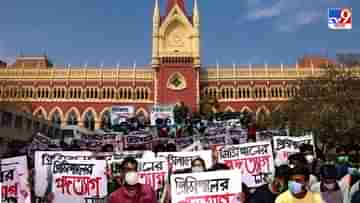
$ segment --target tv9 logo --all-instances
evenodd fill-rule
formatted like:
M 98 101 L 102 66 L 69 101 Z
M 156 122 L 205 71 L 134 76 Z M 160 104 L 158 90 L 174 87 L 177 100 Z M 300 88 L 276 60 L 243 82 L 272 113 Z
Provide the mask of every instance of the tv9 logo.
M 352 28 L 352 10 L 349 8 L 330 8 L 328 12 L 328 25 L 329 29 L 336 30 L 351 30 Z

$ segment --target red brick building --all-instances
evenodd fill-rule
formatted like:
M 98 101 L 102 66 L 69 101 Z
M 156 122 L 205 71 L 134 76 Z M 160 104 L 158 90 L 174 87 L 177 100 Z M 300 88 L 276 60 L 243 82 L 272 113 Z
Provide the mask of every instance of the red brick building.
M 317 68 L 320 63 L 330 63 L 327 59 L 317 59 L 313 61 L 308 57 L 300 60 L 301 64 L 297 64 L 290 67 L 281 64 L 275 65 L 235 65 L 225 66 L 221 65 L 209 66 L 201 65 L 200 46 L 200 24 L 199 9 L 196 0 L 192 12 L 186 11 L 184 0 L 168 0 L 165 14 L 161 15 L 158 1 L 156 1 L 153 18 L 152 51 L 152 61 L 150 65 L 142 67 L 137 66 L 129 67 L 61 67 L 53 66 L 46 56 L 33 57 L 25 56 L 18 57 L 15 63 L 8 65 L 0 63 L 0 76 L 0 99 L 4 101 L 20 101 L 31 105 L 30 109 L 27 104 L 22 111 L 62 125 L 71 124 L 78 124 L 89 128 L 90 123 L 95 123 L 96 128 L 106 124 L 109 118 L 110 107 L 114 105 L 134 105 L 137 113 L 148 117 L 150 109 L 154 104 L 173 104 L 184 102 L 194 111 L 199 110 L 199 103 L 202 96 L 212 96 L 217 98 L 220 103 L 220 108 L 213 111 L 249 111 L 257 114 L 268 113 L 276 109 L 278 104 L 286 101 L 297 92 L 295 81 L 299 78 L 321 73 L 321 69 Z

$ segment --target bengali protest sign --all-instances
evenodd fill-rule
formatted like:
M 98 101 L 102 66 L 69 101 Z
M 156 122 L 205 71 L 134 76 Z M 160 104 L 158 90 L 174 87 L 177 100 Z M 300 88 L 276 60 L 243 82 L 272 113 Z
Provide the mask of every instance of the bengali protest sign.
M 51 168 L 52 178 L 52 191 L 54 195 L 54 199 L 53 203 L 65 203 L 63 202 L 82 203 L 92 202 L 95 200 L 103 201 L 107 195 L 107 178 L 105 174 L 106 166 L 106 160 L 64 160 L 60 161 L 56 160 L 53 164 Z
M 133 147 L 145 146 L 146 149 L 152 149 L 153 142 L 154 138 L 153 135 L 147 132 L 139 131 L 135 132 L 133 132 L 129 134 L 124 136 L 124 147 L 127 149 Z
M 172 203 L 199 203 L 218 202 L 222 202 L 231 203 L 242 190 L 241 172 L 237 170 L 230 170 L 226 171 L 207 172 L 199 173 L 181 174 L 171 175 L 171 193 Z
M 175 124 L 174 117 L 174 106 L 170 105 L 154 105 L 152 109 L 151 108 L 150 119 L 151 125 L 154 126 L 156 125 L 156 121 L 159 119 L 160 119 L 166 122 L 166 121 L 170 123 L 167 123 L 171 125 Z
M 172 169 L 172 171 L 181 170 L 189 168 L 191 168 L 191 162 L 196 159 L 198 158 L 202 158 L 205 162 L 207 168 L 210 168 L 212 165 L 212 151 L 210 150 L 204 150 L 202 151 L 182 152 L 161 152 L 156 155 L 159 157 L 164 157 L 168 159 L 169 164 Z
M 201 136 L 200 141 L 204 146 L 208 146 L 210 147 L 216 145 L 224 145 L 228 144 L 229 140 L 228 142 L 228 135 L 226 134 L 219 134 L 221 135 L 210 136 L 202 137 Z
M 134 106 L 113 106 L 111 109 L 111 124 L 112 126 L 116 125 L 120 125 L 122 122 L 126 122 L 127 120 L 128 119 L 134 116 L 135 110 Z
M 271 144 L 270 142 L 257 142 L 255 143 L 250 143 L 238 145 L 219 146 L 218 148 L 219 162 L 224 163 L 232 169 L 239 169 L 241 172 L 243 177 L 242 179 L 245 184 L 250 187 L 257 187 L 263 185 L 265 182 L 264 178 L 269 174 L 274 173 L 274 163 Z
M 167 159 L 162 157 L 161 158 L 157 158 L 153 157 L 155 158 L 137 159 L 138 163 L 138 168 L 139 182 L 143 184 L 151 185 L 153 189 L 156 190 L 164 186 L 169 170 L 168 163 Z M 111 160 L 107 162 L 110 167 L 113 175 L 114 176 L 120 176 L 121 174 L 121 170 L 120 165 L 122 161 L 123 160 Z
M 309 144 L 314 146 L 314 140 L 312 135 L 307 135 L 305 136 L 298 137 L 282 136 L 277 136 L 273 137 L 273 142 L 275 154 L 276 159 L 280 161 L 287 161 L 289 156 L 292 154 L 300 152 L 299 147 L 303 144 Z
M 247 131 L 240 128 L 232 128 L 230 129 L 229 130 L 229 134 L 232 140 L 233 140 L 235 140 L 236 143 L 237 141 L 237 144 L 242 144 L 247 143 L 247 137 L 248 139 Z M 235 142 L 233 141 L 233 143 Z
M 197 141 L 187 147 L 180 150 L 183 152 L 187 152 L 198 151 L 203 150 L 203 144 L 199 141 Z
M 31 203 L 31 193 L 28 180 L 29 180 L 29 176 L 26 156 L 20 156 L 16 157 L 4 159 L 1 160 L 1 169 L 0 178 L 2 183 L 1 188 L 1 197 L 3 202 Z
M 51 168 L 54 162 L 57 161 L 80 160 L 87 160 L 92 158 L 93 154 L 92 152 L 86 151 L 35 151 L 35 169 L 34 186 L 35 196 L 38 198 L 43 198 L 45 195 L 50 190 L 51 186 Z

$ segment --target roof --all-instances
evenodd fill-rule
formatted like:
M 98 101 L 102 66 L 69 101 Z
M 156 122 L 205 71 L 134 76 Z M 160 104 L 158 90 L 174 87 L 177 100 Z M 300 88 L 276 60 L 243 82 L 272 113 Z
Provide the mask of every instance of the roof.
M 167 0 L 166 13 L 165 17 L 166 16 L 167 16 L 173 7 L 177 4 L 184 13 L 185 15 L 186 13 L 185 3 L 184 0 Z

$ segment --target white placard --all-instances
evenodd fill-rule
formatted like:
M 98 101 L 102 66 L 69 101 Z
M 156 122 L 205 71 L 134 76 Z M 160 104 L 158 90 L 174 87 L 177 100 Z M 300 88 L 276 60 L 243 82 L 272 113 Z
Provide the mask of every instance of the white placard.
M 181 170 L 189 168 L 191 168 L 191 162 L 196 159 L 198 158 L 202 158 L 205 162 L 207 168 L 213 167 L 212 166 L 213 162 L 212 161 L 212 151 L 210 150 L 203 150 L 203 151 L 183 152 L 161 152 L 156 155 L 159 157 L 164 157 L 168 159 L 170 166 L 172 169 L 172 171 Z
M 174 106 L 170 105 L 163 105 L 165 106 L 158 105 L 154 105 L 152 109 L 151 110 L 150 117 L 151 125 L 156 125 L 156 120 L 158 119 L 162 119 L 164 120 L 169 119 L 171 125 L 175 124 L 174 117 Z
M 171 176 L 171 197 L 172 203 L 196 203 L 219 202 L 225 202 L 229 203 L 233 202 L 236 197 L 242 190 L 241 172 L 237 170 L 230 170 L 226 171 L 206 172 L 201 173 L 179 174 Z
M 250 187 L 257 187 L 262 185 L 266 183 L 264 179 L 265 179 L 266 175 L 270 174 L 274 172 L 274 163 L 272 149 L 270 142 L 259 142 L 255 143 L 252 143 L 237 145 L 222 146 L 218 147 L 219 158 L 219 162 L 224 163 L 232 169 L 239 169 L 242 173 L 243 178 L 242 179 L 245 184 Z
M 299 147 L 303 144 L 309 144 L 314 146 L 314 140 L 312 135 L 308 135 L 299 137 L 281 136 L 277 136 L 273 137 L 273 142 L 274 146 L 275 156 L 278 161 L 283 162 L 287 161 L 289 156 L 292 154 L 300 152 Z
M 113 106 L 111 109 L 111 124 L 114 125 L 118 125 L 122 122 L 126 122 L 126 120 L 134 116 L 135 111 L 134 106 Z
M 2 197 L 6 202 L 31 203 L 31 193 L 28 180 L 29 180 L 29 176 L 26 156 L 19 156 L 21 157 L 16 157 L 4 159 L 1 160 L 1 174 L 3 182 L 1 188 Z
M 40 198 L 45 196 L 46 192 L 49 192 L 49 188 L 51 188 L 51 166 L 54 162 L 55 161 L 70 160 L 74 160 L 78 159 L 79 160 L 90 159 L 93 154 L 92 152 L 86 151 L 36 151 L 35 154 L 35 179 L 34 183 L 35 187 L 35 196 Z
M 102 199 L 106 198 L 107 194 L 107 178 L 105 174 L 106 166 L 106 160 L 64 160 L 62 161 L 55 161 L 52 166 L 51 170 L 52 174 L 52 191 L 54 195 L 54 203 L 62 203 L 66 202 L 79 203 L 87 203 L 87 198 L 92 199 Z

